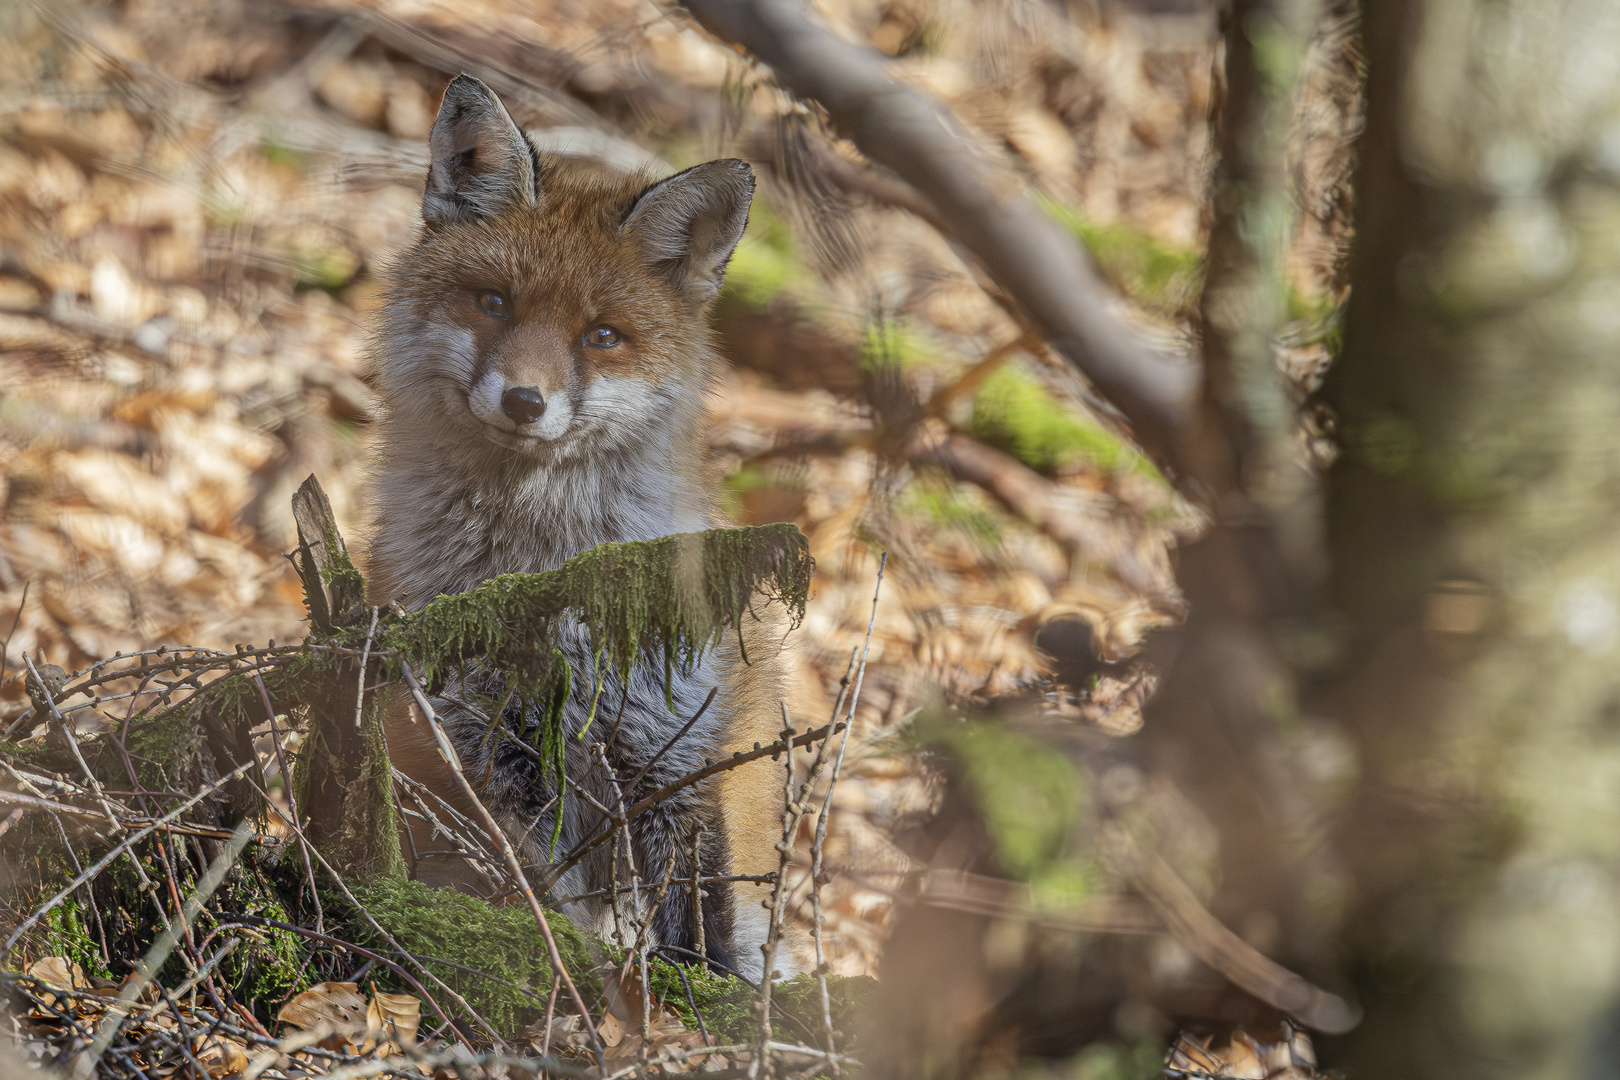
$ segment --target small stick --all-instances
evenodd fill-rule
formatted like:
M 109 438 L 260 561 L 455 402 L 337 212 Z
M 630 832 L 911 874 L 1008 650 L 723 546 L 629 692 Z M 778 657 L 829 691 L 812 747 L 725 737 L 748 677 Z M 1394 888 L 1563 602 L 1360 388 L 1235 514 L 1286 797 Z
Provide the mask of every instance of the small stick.
M 828 1058 L 835 1076 L 839 1075 L 839 1062 L 834 1058 L 835 1039 L 826 974 L 823 947 L 820 894 L 824 847 L 828 821 L 832 808 L 834 791 L 844 759 L 865 673 L 869 646 L 874 631 L 881 585 L 886 567 L 887 551 L 881 555 L 874 591 L 871 615 L 862 648 L 844 725 L 844 731 L 817 819 L 812 847 L 811 888 L 817 986 L 822 1014 L 823 1030 Z M 848 673 L 844 680 L 847 687 Z
M 373 639 L 379 616 L 380 607 L 372 606 L 370 622 L 364 642 L 359 663 L 358 685 L 355 718 L 355 730 L 361 729 L 366 688 L 365 680 Z
M 554 1014 L 555 1005 L 561 983 L 561 977 L 559 973 L 554 978 L 554 982 L 548 999 L 544 1022 L 542 1045 L 540 1051 L 541 1057 L 549 1057 L 551 1038 L 551 1030 Z
M 702 908 L 702 899 L 707 895 L 702 888 L 701 865 L 701 842 L 704 831 L 700 822 L 694 827 L 690 860 L 691 872 L 690 885 L 694 948 L 701 955 L 706 954 L 705 929 Z
M 781 928 L 786 873 L 792 859 L 799 822 L 806 811 L 802 800 L 796 799 L 793 752 L 790 748 L 784 756 L 784 807 L 782 815 L 782 838 L 777 847 L 780 854 L 779 865 L 770 900 L 765 904 L 770 911 L 766 941 L 761 945 L 762 967 L 759 990 L 755 1006 L 758 1021 L 756 1050 L 748 1072 L 750 1078 L 769 1077 L 772 1073 L 769 1057 L 769 1045 L 773 1034 L 770 1016 L 771 995 L 775 976 L 774 965 Z M 795 734 L 785 700 L 781 705 L 783 720 L 782 738 L 790 743 Z
M 121 1025 L 121 1017 L 127 1015 L 131 1005 L 151 982 L 180 939 L 181 934 L 171 926 L 154 943 L 136 969 L 134 978 L 125 985 L 103 1021 L 91 1046 L 75 1063 L 74 1077 L 93 1077 L 96 1064 Z M 253 833 L 250 823 L 243 822 L 213 861 L 182 906 L 175 924 L 183 927 L 189 924 L 223 881 L 227 871 L 234 864 Z
M 76 735 L 56 706 L 54 695 L 39 674 L 28 654 L 24 651 L 22 658 L 32 679 L 49 708 L 52 720 L 58 725 L 79 767 L 89 782 L 91 789 L 113 828 L 115 835 L 125 829 L 114 814 L 99 781 L 89 769 L 80 749 Z
M 0 685 L 4 684 L 4 677 L 8 661 L 9 642 L 15 634 L 23 612 L 31 585 L 31 579 L 24 582 L 22 593 L 11 627 L 8 631 L 6 638 L 0 642 Z M 5 735 L 10 734 L 9 727 Z
M 615 835 L 618 827 L 634 820 L 676 792 L 718 774 L 729 771 L 764 757 L 776 755 L 796 747 L 804 747 L 827 739 L 841 729 L 836 725 L 831 724 L 788 740 L 781 740 L 752 751 L 737 751 L 733 756 L 694 771 L 665 785 L 634 804 L 626 813 L 623 821 L 609 822 L 609 828 L 580 843 L 559 863 L 553 868 L 542 882 L 542 893 L 549 892 L 565 872 L 573 867 L 591 851 Z
M 683 737 L 689 732 L 692 727 L 705 713 L 715 699 L 719 685 L 711 688 L 700 708 L 693 715 L 663 746 L 647 763 L 623 788 L 633 793 L 640 782 L 665 754 Z
M 599 1065 L 604 1061 L 604 1052 L 589 1011 L 564 965 L 553 935 L 537 896 L 524 875 L 521 863 L 505 834 L 466 779 L 455 748 L 449 741 L 438 718 L 409 665 L 402 662 L 402 674 L 416 702 L 423 711 L 440 750 L 468 800 L 478 813 L 488 834 L 495 840 L 514 880 L 521 889 L 542 934 L 554 972 L 560 975 L 568 989 L 593 1045 Z
M 324 931 L 324 914 L 316 885 L 310 854 L 310 847 L 301 827 L 301 819 L 294 790 L 293 779 L 287 765 L 275 717 L 275 711 L 262 678 L 258 672 L 254 672 L 253 677 L 266 711 L 271 738 L 291 813 L 291 824 L 298 838 L 311 898 L 316 910 L 316 931 Z M 269 793 L 265 792 L 266 801 L 270 804 Z

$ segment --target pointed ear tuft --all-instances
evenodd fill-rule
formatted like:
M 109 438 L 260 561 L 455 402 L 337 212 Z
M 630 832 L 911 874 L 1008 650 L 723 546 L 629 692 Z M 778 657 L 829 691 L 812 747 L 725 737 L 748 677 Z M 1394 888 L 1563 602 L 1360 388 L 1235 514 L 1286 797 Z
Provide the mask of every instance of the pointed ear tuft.
M 423 207 L 424 218 L 430 225 L 495 216 L 514 208 L 534 206 L 539 196 L 539 180 L 534 150 L 494 91 L 477 79 L 462 73 L 448 85 L 429 137 L 431 160 Z
M 725 159 L 698 165 L 652 185 L 641 194 L 625 221 L 624 228 L 638 237 L 651 264 L 693 303 L 703 304 L 718 295 L 726 266 L 746 226 L 755 180 L 750 166 L 741 160 Z

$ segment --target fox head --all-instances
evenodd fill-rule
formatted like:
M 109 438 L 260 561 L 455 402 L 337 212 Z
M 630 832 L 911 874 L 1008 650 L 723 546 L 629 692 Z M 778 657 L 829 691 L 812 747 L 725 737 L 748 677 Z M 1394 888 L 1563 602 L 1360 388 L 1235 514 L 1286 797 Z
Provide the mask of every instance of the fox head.
M 424 224 L 419 241 L 397 264 L 379 339 L 382 383 L 397 424 L 418 425 L 456 442 L 478 444 L 505 459 L 520 455 L 542 462 L 591 455 L 595 449 L 655 440 L 674 423 L 695 423 L 714 363 L 705 317 L 747 221 L 755 180 L 746 162 L 711 161 L 662 180 L 618 176 L 538 153 L 488 86 L 464 74 L 449 84 L 430 136 L 431 161 L 422 209 Z

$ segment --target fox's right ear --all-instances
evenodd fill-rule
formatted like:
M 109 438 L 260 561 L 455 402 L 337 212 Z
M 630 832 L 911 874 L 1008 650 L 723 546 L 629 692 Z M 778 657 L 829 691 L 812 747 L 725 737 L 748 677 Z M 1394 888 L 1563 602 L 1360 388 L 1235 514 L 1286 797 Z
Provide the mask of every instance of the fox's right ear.
M 431 225 L 496 216 L 514 208 L 535 206 L 539 196 L 539 173 L 533 148 L 498 97 L 479 80 L 462 73 L 448 85 L 429 137 L 431 160 L 423 206 L 423 217 Z

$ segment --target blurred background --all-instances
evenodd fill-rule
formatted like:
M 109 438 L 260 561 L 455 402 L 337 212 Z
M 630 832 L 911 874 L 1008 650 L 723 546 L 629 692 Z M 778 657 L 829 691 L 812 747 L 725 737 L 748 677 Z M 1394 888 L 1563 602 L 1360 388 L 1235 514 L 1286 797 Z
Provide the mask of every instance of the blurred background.
M 1422 1076 L 1614 1076 L 1620 1036 L 1605 1035 L 1620 997 L 1620 695 L 1615 443 L 1620 14 L 1601 3 L 1188 0 L 818 0 L 810 17 L 948 112 L 979 181 L 1088 254 L 1100 280 L 1071 303 L 1125 335 L 1178 385 L 1169 437 L 1108 391 L 989 263 L 961 220 L 815 100 L 694 6 L 627 0 L 384 0 L 367 4 L 128 0 L 0 8 L 0 624 L 11 665 L 0 673 L 1 728 L 26 712 L 20 653 L 68 668 L 154 644 L 257 645 L 304 635 L 289 496 L 313 472 L 353 542 L 365 534 L 359 487 L 378 410 L 366 347 L 391 260 L 417 229 L 428 131 L 447 80 L 465 70 L 492 85 L 542 150 L 665 172 L 727 155 L 753 162 L 761 187 L 712 321 L 729 366 L 709 405 L 716 484 L 735 523 L 797 522 L 818 563 L 789 703 L 796 717 L 825 716 L 869 620 L 880 552 L 888 556 L 852 745 L 827 841 L 829 969 L 879 977 L 877 1074 L 1140 1076 L 1185 1076 Z

